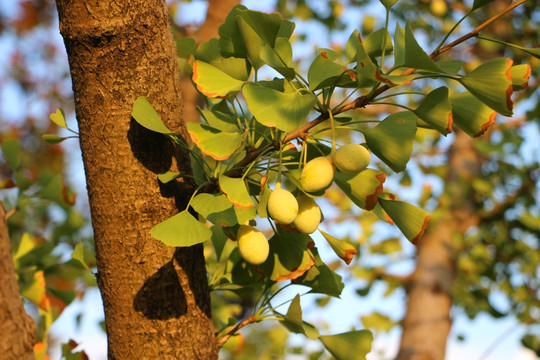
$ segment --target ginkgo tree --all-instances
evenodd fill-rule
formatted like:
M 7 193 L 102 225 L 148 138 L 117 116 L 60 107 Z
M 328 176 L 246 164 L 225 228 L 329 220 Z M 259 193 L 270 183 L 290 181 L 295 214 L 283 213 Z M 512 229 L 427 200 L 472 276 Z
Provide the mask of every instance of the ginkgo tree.
M 456 126 L 472 137 L 480 136 L 493 124 L 496 114 L 512 116 L 512 93 L 526 87 L 531 69 L 525 64 L 514 66 L 511 58 L 497 58 L 484 62 L 470 72 L 464 71 L 462 62 L 439 60 L 439 56 L 478 34 L 485 27 L 524 2 L 517 1 L 467 34 L 448 44 L 447 39 L 468 15 L 491 1 L 475 1 L 470 10 L 448 33 L 437 48 L 429 54 L 419 45 L 411 25 L 390 27 L 390 10 L 397 1 L 380 1 L 386 12 L 386 26 L 362 38 L 356 30 L 351 34 L 343 51 L 320 49 L 305 75 L 294 67 L 291 40 L 295 25 L 276 13 L 268 14 L 249 10 L 242 6 L 235 7 L 219 30 L 220 37 L 198 45 L 190 38 L 181 39 L 177 45 L 184 69 L 206 101 L 206 108 L 199 109 L 203 122 L 186 124 L 192 142 L 186 143 L 182 136 L 168 129 L 147 99 L 140 96 L 133 105 L 132 116 L 140 125 L 189 150 L 193 173 L 164 172 L 157 177 L 163 185 L 185 177 L 194 180 L 197 186 L 185 208 L 177 214 L 153 227 L 151 236 L 169 246 L 186 247 L 206 242 L 212 243 L 216 262 L 208 268 L 210 289 L 256 295 L 259 299 L 253 314 L 244 319 L 230 319 L 218 328 L 219 344 L 223 344 L 242 327 L 250 323 L 271 319 L 280 321 L 288 330 L 320 341 L 337 358 L 362 358 L 370 351 L 372 336 L 367 329 L 322 337 L 316 328 L 302 320 L 299 296 L 292 298 L 286 314 L 273 307 L 271 301 L 286 282 L 308 287 L 310 292 L 339 297 L 344 285 L 341 278 L 321 258 L 311 236 L 324 217 L 316 202 L 334 182 L 352 202 L 365 211 L 371 211 L 383 220 L 395 224 L 407 239 L 416 245 L 428 225 L 429 214 L 421 208 L 400 200 L 397 195 L 385 191 L 384 184 L 387 176 L 404 170 L 411 157 L 417 128 L 427 128 L 447 136 Z M 357 120 L 348 114 L 369 104 L 393 104 L 403 109 L 382 119 Z M 319 230 L 338 257 L 348 264 L 357 253 L 355 246 Z M 350 155 L 345 149 L 352 144 L 337 145 L 336 129 L 362 135 L 363 141 Z M 420 95 L 424 99 L 413 109 L 392 99 L 404 94 Z M 441 85 L 426 94 L 410 90 L 409 84 L 420 82 L 434 82 Z M 371 154 L 381 160 L 390 170 L 369 166 Z M 307 208 L 311 225 L 304 228 L 298 220 Z M 276 78 L 263 78 L 269 67 L 277 73 Z M 46 135 L 45 140 L 55 143 L 64 139 Z M 537 57 L 539 49 L 521 49 Z M 51 118 L 58 123 L 61 111 Z

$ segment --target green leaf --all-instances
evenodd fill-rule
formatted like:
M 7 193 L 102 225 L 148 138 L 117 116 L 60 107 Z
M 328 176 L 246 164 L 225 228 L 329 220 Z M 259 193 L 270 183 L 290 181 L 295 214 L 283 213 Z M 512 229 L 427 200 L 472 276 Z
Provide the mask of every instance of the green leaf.
M 406 53 L 405 46 L 405 30 L 401 27 L 399 23 L 396 23 L 396 27 L 394 35 L 394 62 L 396 67 L 404 66 Z
M 200 123 L 188 122 L 187 127 L 188 131 L 192 140 L 202 152 L 204 154 L 210 156 L 214 159 L 220 161 L 227 159 L 235 152 L 239 149 L 242 144 L 244 137 L 244 133 L 234 132 L 225 132 Z
M 348 39 L 347 44 L 346 42 L 345 52 L 347 63 L 350 63 L 356 60 L 357 50 L 359 46 L 360 43 L 361 45 L 361 38 L 359 32 L 355 29 L 351 34 Z
M 59 126 L 69 130 L 66 123 L 65 116 L 64 112 L 62 108 L 58 108 L 55 113 L 51 113 L 49 117 L 52 122 Z
M 337 171 L 334 178 L 335 182 L 354 203 L 361 208 L 367 210 L 372 210 L 377 203 L 378 195 L 382 193 L 383 189 L 383 184 L 386 179 L 386 175 L 380 171 L 372 169 L 366 169 L 356 174 L 350 174 Z
M 228 201 L 226 196 L 222 194 L 218 195 L 203 193 L 199 194 L 192 200 L 191 205 L 197 213 L 213 223 L 220 226 L 232 226 L 238 224 L 238 221 L 232 203 Z
M 154 226 L 151 231 L 151 235 L 158 240 L 169 246 L 180 247 L 186 247 L 198 244 L 210 239 L 212 235 L 212 231 L 206 226 L 198 220 L 186 210 L 185 210 Z
M 237 25 L 237 16 L 243 11 L 248 9 L 242 5 L 236 5 L 229 13 L 226 18 L 224 23 L 220 26 L 218 30 L 221 53 L 224 57 L 230 57 L 232 56 L 240 58 L 247 58 L 247 52 L 242 35 Z
M 63 180 L 61 175 L 56 175 L 48 181 L 48 183 L 35 195 L 39 195 L 43 199 L 53 201 L 62 206 L 72 206 L 75 204 L 76 194 L 71 191 L 66 185 Z
M 435 63 L 420 46 L 416 40 L 413 31 L 409 22 L 407 22 L 405 30 L 405 60 L 403 65 L 407 67 L 439 73 L 444 73 L 444 70 Z
M 461 93 L 452 95 L 450 99 L 453 113 L 453 117 L 455 124 L 469 135 L 473 137 L 481 136 L 488 128 L 490 126 L 494 124 L 497 113 L 468 92 Z
M 513 107 L 511 97 L 513 89 L 511 69 L 512 65 L 512 60 L 508 58 L 494 58 L 482 64 L 465 76 L 460 79 L 460 83 L 471 93 L 481 101 L 492 109 L 505 116 L 511 116 Z
M 47 310 L 50 306 L 46 293 L 46 284 L 43 269 L 38 271 L 34 272 L 31 278 L 21 286 L 20 292 L 22 296 L 23 296 L 43 310 Z
M 165 125 L 156 111 L 149 102 L 145 98 L 141 96 L 134 102 L 132 111 L 131 115 L 140 125 L 152 131 L 164 134 L 173 134 Z
M 291 67 L 292 57 L 292 48 L 288 39 L 283 37 L 277 37 L 274 48 L 267 44 L 261 47 L 259 56 L 262 61 L 277 71 L 287 79 L 290 80 L 294 79 L 295 75 L 295 70 Z
M 518 91 L 523 89 L 527 87 L 528 83 L 531 73 L 531 69 L 530 65 L 526 64 L 519 64 L 521 65 L 512 66 L 511 71 L 513 90 Z
M 255 84 L 246 84 L 243 89 L 244 96 L 249 109 L 259 123 L 271 127 L 275 127 L 286 132 L 290 132 L 304 124 L 309 113 L 313 107 L 316 101 L 316 97 L 312 94 L 285 93 Z
M 335 335 L 323 336 L 318 337 L 325 347 L 337 360 L 365 360 L 367 355 L 371 350 L 373 340 L 373 336 L 371 332 L 367 330 L 362 330 L 358 331 L 352 331 Z
M 221 190 L 226 196 L 229 202 L 231 202 L 235 207 L 242 208 L 246 209 L 254 206 L 253 202 L 251 198 L 245 183 L 242 178 L 232 178 L 225 175 L 220 175 L 219 180 L 219 185 Z
M 335 62 L 339 56 L 337 52 L 327 49 L 320 49 L 320 54 L 315 58 L 308 71 L 308 77 L 309 87 L 312 91 L 317 89 L 336 84 L 343 73 L 347 68 L 342 65 Z
M 364 134 L 368 148 L 395 172 L 399 172 L 404 170 L 413 150 L 413 142 L 416 131 L 416 117 L 411 111 L 405 111 L 390 115 L 375 127 L 371 129 L 364 131 Z
M 209 110 L 207 109 L 202 110 L 198 107 L 197 109 L 204 118 L 208 124 L 210 126 L 216 129 L 227 132 L 234 132 L 239 130 L 237 119 L 234 115 L 226 112 L 220 111 L 214 108 Z
M 475 10 L 488 4 L 494 1 L 495 0 L 474 0 L 473 5 L 471 9 L 471 11 Z
M 391 330 L 396 324 L 396 322 L 392 321 L 389 317 L 383 314 L 376 312 L 369 315 L 361 316 L 362 322 L 367 329 L 372 329 L 378 331 L 382 331 L 387 332 Z
M 20 240 L 16 251 L 13 255 L 13 262 L 14 260 L 16 270 L 20 269 L 19 263 L 19 259 L 20 259 L 24 256 L 29 253 L 37 247 L 39 246 L 39 239 L 35 237 L 30 234 L 25 232 L 22 235 Z
M 302 310 L 300 304 L 300 296 L 298 293 L 292 300 L 286 315 L 284 316 L 284 320 L 279 321 L 289 330 L 294 333 L 304 334 L 308 338 L 313 340 L 317 339 L 320 335 L 317 329 L 312 325 L 307 323 L 302 320 Z
M 269 241 L 270 250 L 268 258 L 264 264 L 257 266 L 273 281 L 282 281 L 295 279 L 301 276 L 314 265 L 314 257 L 309 248 L 313 246 L 313 241 L 308 235 L 302 234 L 297 234 L 278 229 L 277 233 L 272 236 Z
M 180 173 L 168 171 L 167 172 L 159 174 L 158 173 L 158 178 L 160 182 L 165 184 L 178 178 L 182 177 L 182 175 Z
M 356 248 L 344 240 L 340 240 L 321 230 L 319 230 L 325 239 L 326 239 L 333 250 L 348 266 L 353 258 L 358 252 Z
M 50 144 L 57 144 L 69 138 L 70 137 L 61 137 L 57 135 L 53 134 L 43 134 L 42 136 L 43 140 Z
M 390 9 L 393 5 L 399 1 L 400 0 L 379 0 L 384 7 L 388 10 L 390 10 Z
M 3 141 L 2 146 L 2 150 L 4 159 L 5 159 L 12 169 L 18 168 L 20 164 L 20 142 L 15 139 L 8 139 Z
M 310 249 L 314 256 L 314 265 L 305 273 L 301 276 L 293 280 L 292 283 L 309 287 L 311 288 L 310 293 L 315 293 L 328 295 L 334 297 L 339 297 L 344 287 L 342 277 L 330 269 L 321 259 L 316 248 Z
M 407 75 L 386 75 L 375 65 L 366 51 L 363 44 L 361 42 L 358 46 L 356 55 L 357 59 L 357 64 L 356 68 L 358 77 L 359 87 L 365 86 L 365 79 L 377 82 L 381 82 L 391 86 L 402 84 L 406 84 L 410 82 L 415 78 L 415 74 Z
M 363 45 L 367 54 L 372 57 L 378 57 L 382 55 L 382 49 L 383 39 L 386 32 L 386 40 L 384 48 L 384 53 L 387 54 L 391 53 L 393 50 L 392 40 L 391 36 L 386 29 L 382 28 L 369 34 L 363 41 Z
M 191 55 L 195 53 L 196 49 L 196 42 L 193 38 L 189 37 L 184 37 L 175 40 L 176 44 L 178 58 L 179 57 L 183 59 L 186 59 Z
M 80 241 L 75 247 L 71 255 L 71 258 L 77 261 L 87 270 L 91 272 L 93 272 L 92 271 L 88 265 L 85 256 L 85 249 L 84 244 Z
M 235 79 L 224 72 L 213 66 L 204 62 L 198 60 L 193 63 L 193 75 L 192 79 L 199 91 L 206 96 L 210 98 L 222 98 L 227 97 L 230 93 L 239 91 L 244 83 L 243 81 Z
M 417 109 L 413 111 L 416 116 L 423 121 L 428 124 L 428 126 L 438 131 L 445 136 L 452 131 L 453 120 L 452 113 L 452 108 L 448 96 L 448 88 L 443 86 L 434 90 L 427 95 Z
M 430 216 L 426 211 L 411 204 L 401 201 L 384 199 L 383 197 L 379 197 L 379 203 L 396 225 L 410 242 L 411 241 L 415 246 L 419 239 L 424 233 L 427 227 Z

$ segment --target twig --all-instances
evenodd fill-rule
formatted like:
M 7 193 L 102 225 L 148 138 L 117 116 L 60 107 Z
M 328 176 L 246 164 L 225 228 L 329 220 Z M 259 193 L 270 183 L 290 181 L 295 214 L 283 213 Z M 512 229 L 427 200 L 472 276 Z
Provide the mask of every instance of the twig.
M 479 360 L 483 360 L 487 358 L 503 340 L 504 340 L 514 331 L 519 329 L 519 324 L 516 323 L 511 326 L 498 336 L 487 348 L 481 355 L 478 359 Z
M 245 326 L 255 322 L 257 322 L 257 316 L 254 314 L 248 317 L 235 325 L 229 332 L 223 336 L 218 338 L 217 341 L 217 346 L 221 348 L 228 340 L 231 336 L 232 336 L 239 330 Z
M 477 36 L 480 31 L 498 19 L 518 6 L 526 2 L 526 0 L 520 0 L 510 4 L 508 7 L 492 17 L 465 35 L 438 50 L 433 52 L 428 56 L 432 59 L 447 51 L 470 38 Z M 332 115 L 335 116 L 347 111 L 365 107 L 378 96 L 388 90 L 391 86 L 385 85 L 380 87 L 369 96 L 361 96 L 350 102 L 332 111 Z M 276 148 L 276 144 L 269 144 L 251 152 L 247 152 L 245 157 L 232 167 L 226 174 L 230 176 L 236 176 L 241 172 L 243 167 L 249 164 L 264 152 L 272 148 Z M 302 136 L 312 128 L 321 123 L 329 118 L 328 112 L 323 112 L 315 119 L 297 129 L 289 134 L 283 139 L 282 144 L 288 143 L 294 139 Z M 412 74 L 417 69 L 409 68 L 401 74 L 403 76 Z

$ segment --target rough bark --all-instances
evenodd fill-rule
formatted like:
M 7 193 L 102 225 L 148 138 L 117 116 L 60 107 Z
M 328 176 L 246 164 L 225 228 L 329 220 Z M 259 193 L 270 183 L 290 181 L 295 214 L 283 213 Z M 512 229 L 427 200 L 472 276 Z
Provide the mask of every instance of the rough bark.
M 399 351 L 397 360 L 443 360 L 445 356 L 446 344 L 452 321 L 450 313 L 452 305 L 452 291 L 455 275 L 455 250 L 453 244 L 454 235 L 462 236 L 468 228 L 479 223 L 480 217 L 475 211 L 476 205 L 471 195 L 470 180 L 480 174 L 481 159 L 473 147 L 473 140 L 463 132 L 456 131 L 456 137 L 448 155 L 448 173 L 445 190 L 449 203 L 440 205 L 446 207 L 439 214 L 435 213 L 431 223 L 418 245 L 416 267 L 407 284 L 408 301 Z
M 226 17 L 232 8 L 240 3 L 240 0 L 209 0 L 205 22 L 201 26 L 195 34 L 188 34 L 194 38 L 197 44 L 210 40 L 210 39 L 218 36 L 218 29 L 224 22 Z M 202 106 L 203 103 L 200 95 L 193 85 L 190 78 L 184 75 L 181 80 L 181 87 L 184 98 L 184 118 L 186 122 L 199 122 L 200 115 L 197 110 L 197 106 Z
M 108 359 L 215 359 L 218 351 L 214 334 L 202 246 L 175 249 L 164 245 L 150 236 L 150 228 L 184 208 L 194 186 L 186 182 L 175 182 L 164 185 L 157 180 L 156 174 L 179 168 L 182 173 L 190 172 L 189 159 L 185 151 L 174 146 L 162 136 L 142 128 L 130 116 L 134 100 L 143 95 L 156 109 L 167 126 L 185 137 L 187 133 L 182 120 L 182 105 L 178 64 L 165 1 L 125 0 L 120 2 L 96 0 L 57 0 L 60 28 L 68 55 L 75 99 L 75 105 L 95 239 L 99 286 L 103 299 L 108 339 Z
M 7 360 L 30 360 L 34 359 L 33 348 L 35 333 L 35 323 L 25 311 L 19 291 L 19 287 L 15 275 L 15 270 L 12 256 L 11 245 L 6 222 L 6 212 L 0 200 L 0 278 L 2 282 L 0 289 L 0 350 L 1 358 Z

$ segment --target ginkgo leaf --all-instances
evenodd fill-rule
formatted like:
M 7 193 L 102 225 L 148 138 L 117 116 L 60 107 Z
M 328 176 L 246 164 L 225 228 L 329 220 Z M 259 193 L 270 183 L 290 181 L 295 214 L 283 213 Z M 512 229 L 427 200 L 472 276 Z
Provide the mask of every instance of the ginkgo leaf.
M 367 355 L 371 350 L 373 339 L 372 333 L 368 330 L 361 330 L 359 331 L 352 331 L 335 335 L 321 336 L 319 338 L 327 350 L 338 360 L 365 360 Z
M 308 115 L 316 101 L 316 97 L 312 94 L 285 93 L 266 87 L 255 84 L 246 84 L 242 91 L 249 109 L 259 123 L 271 127 L 275 127 L 286 132 L 292 131 L 305 123 Z
M 234 132 L 227 132 L 219 130 L 204 124 L 199 123 L 189 122 L 187 125 L 188 131 L 192 140 L 204 154 L 210 156 L 214 159 L 219 161 L 227 159 L 235 152 L 239 149 L 242 144 L 244 137 L 244 133 Z
M 292 283 L 305 286 L 311 288 L 310 293 L 315 293 L 328 295 L 334 297 L 339 297 L 344 287 L 344 284 L 341 276 L 336 273 L 325 264 L 320 257 L 316 248 L 311 249 L 311 251 L 314 256 L 315 261 L 314 265 L 305 273 L 301 276 L 293 280 Z
M 409 241 L 416 245 L 419 239 L 425 233 L 430 216 L 426 211 L 406 202 L 394 200 L 389 200 L 379 197 L 379 203 L 388 215 Z
M 356 174 L 350 174 L 337 171 L 334 178 L 334 181 L 353 202 L 362 209 L 369 210 L 373 209 L 377 203 L 378 195 L 383 192 L 383 184 L 386 180 L 386 176 L 383 172 L 373 169 L 366 169 Z
M 363 41 L 363 45 L 367 54 L 373 57 L 377 57 L 382 55 L 382 47 L 383 39 L 386 32 L 386 39 L 384 49 L 385 54 L 390 54 L 393 50 L 392 38 L 386 29 L 382 28 L 369 34 Z
M 524 89 L 528 84 L 531 73 L 531 69 L 530 65 L 526 64 L 519 64 L 521 65 L 512 66 L 511 71 L 513 90 L 518 91 Z
M 152 131 L 164 134 L 173 134 L 165 125 L 156 111 L 146 98 L 141 96 L 134 102 L 132 111 L 131 115 L 140 125 Z
M 393 86 L 401 84 L 408 84 L 417 76 L 413 74 L 407 75 L 386 75 L 375 65 L 366 51 L 362 43 L 358 44 L 356 57 L 357 59 L 357 64 L 356 68 L 359 84 L 359 86 L 363 86 L 362 82 L 366 79 L 378 82 L 382 82 L 390 86 Z
M 5 139 L 1 145 L 3 156 L 11 168 L 15 169 L 19 167 L 20 163 L 20 144 L 19 140 L 15 139 Z
M 513 103 L 511 97 L 513 90 L 513 85 L 511 69 L 513 61 L 508 58 L 494 58 L 482 64 L 472 71 L 460 79 L 460 83 L 472 94 L 485 104 L 502 115 L 507 116 L 512 116 Z
M 313 246 L 313 241 L 308 235 L 302 234 L 297 234 L 282 230 L 278 230 L 276 234 L 269 239 L 270 252 L 268 258 L 263 264 L 257 267 L 267 275 L 272 281 L 282 281 L 295 279 L 301 276 L 314 265 L 314 257 L 309 248 Z
M 356 248 L 350 244 L 345 241 L 340 240 L 321 230 L 319 230 L 325 239 L 326 239 L 333 250 L 348 266 L 353 258 L 358 252 Z
M 463 92 L 461 93 L 452 95 L 450 99 L 453 113 L 453 117 L 455 124 L 469 135 L 473 137 L 481 136 L 488 128 L 489 126 L 494 125 L 497 112 L 490 108 L 468 92 Z
M 64 128 L 69 130 L 68 126 L 67 125 L 64 112 L 62 108 L 58 108 L 55 113 L 51 113 L 49 117 L 51 121 L 52 121 L 57 125 Z
M 169 246 L 180 247 L 186 247 L 201 243 L 211 238 L 212 232 L 209 228 L 199 221 L 186 210 L 185 210 L 154 226 L 151 231 L 151 235 L 158 240 Z
M 43 134 L 42 136 L 43 140 L 50 144 L 57 144 L 71 137 L 63 137 L 53 134 Z
M 199 91 L 206 96 L 210 98 L 222 98 L 227 97 L 230 93 L 239 91 L 244 82 L 234 78 L 217 68 L 204 62 L 198 60 L 193 63 L 193 74 L 192 79 Z
M 337 63 L 336 61 L 339 55 L 333 51 L 324 49 L 320 49 L 320 54 L 315 58 L 308 71 L 308 80 L 310 89 L 314 90 L 337 83 L 340 77 L 346 69 L 343 65 Z
M 416 132 L 416 117 L 411 111 L 405 111 L 390 115 L 375 127 L 371 129 L 364 131 L 364 134 L 368 148 L 395 172 L 399 172 L 405 169 L 413 150 L 413 142 Z
M 292 300 L 286 315 L 285 315 L 283 320 L 279 320 L 288 330 L 294 333 L 304 334 L 308 338 L 313 340 L 317 339 L 320 335 L 317 329 L 312 325 L 307 323 L 302 320 L 302 310 L 300 304 L 300 297 L 298 293 Z
M 420 119 L 426 123 L 432 128 L 438 131 L 445 136 L 452 131 L 453 122 L 452 109 L 448 96 L 448 88 L 443 86 L 434 90 L 427 95 L 417 109 L 413 110 L 414 114 Z
M 444 70 L 435 63 L 420 46 L 416 40 L 413 31 L 409 22 L 407 22 L 405 29 L 405 39 L 404 66 L 416 69 L 425 70 L 437 73 L 444 73 Z
M 254 206 L 253 202 L 251 198 L 245 183 L 242 178 L 232 178 L 225 175 L 220 175 L 219 180 L 219 185 L 222 192 L 226 195 L 228 200 L 236 207 L 241 208 L 249 208 Z

